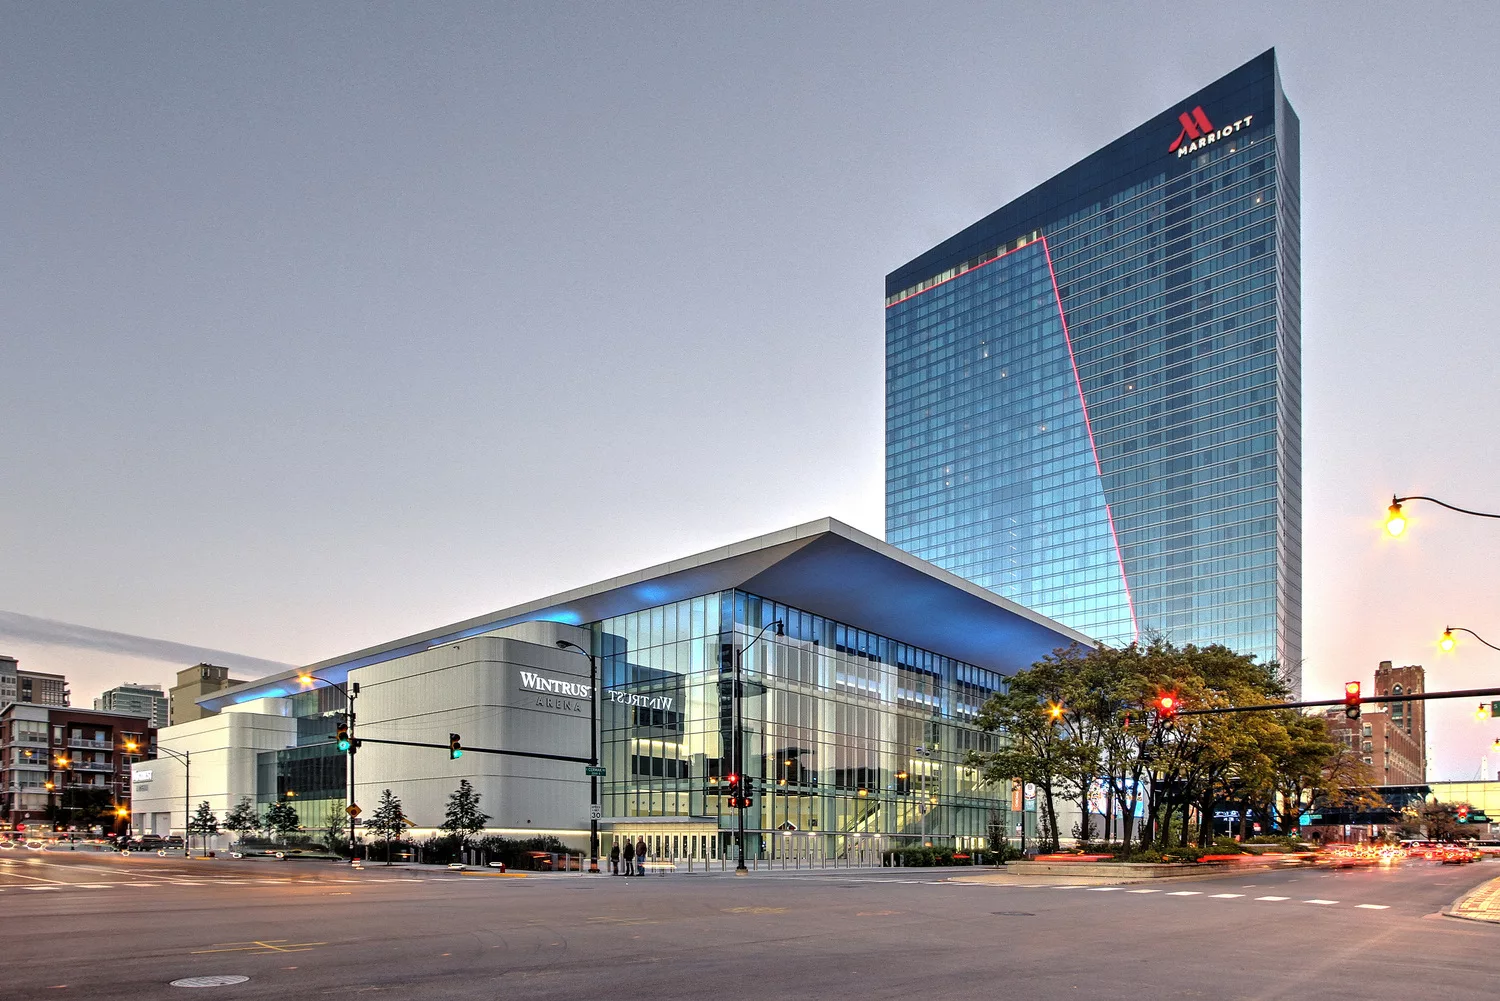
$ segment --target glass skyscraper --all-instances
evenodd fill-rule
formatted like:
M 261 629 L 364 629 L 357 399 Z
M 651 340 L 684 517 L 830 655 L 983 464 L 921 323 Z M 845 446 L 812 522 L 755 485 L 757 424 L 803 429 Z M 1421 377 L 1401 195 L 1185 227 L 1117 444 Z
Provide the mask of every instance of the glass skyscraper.
M 1301 687 L 1301 461 L 1299 123 L 1282 90 L 1272 49 L 887 275 L 887 541 L 1086 634 L 1117 645 L 1156 632 L 1178 643 L 1221 643 L 1281 664 L 1295 690 Z

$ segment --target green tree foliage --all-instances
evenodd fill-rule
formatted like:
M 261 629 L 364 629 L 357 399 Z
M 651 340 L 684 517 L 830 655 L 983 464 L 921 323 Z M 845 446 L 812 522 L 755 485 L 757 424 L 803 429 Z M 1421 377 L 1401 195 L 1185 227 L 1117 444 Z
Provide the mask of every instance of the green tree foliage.
M 444 822 L 440 825 L 441 829 L 458 838 L 461 849 L 465 847 L 485 826 L 490 817 L 479 809 L 480 796 L 466 779 L 462 779 L 458 789 L 451 794 L 446 809 Z
M 262 819 L 262 827 L 268 834 L 283 838 L 290 834 L 295 833 L 300 828 L 300 819 L 295 808 L 285 801 L 279 801 L 272 804 Z
M 218 819 L 207 801 L 202 801 L 189 821 L 188 828 L 191 833 L 207 836 L 217 834 L 219 830 Z
M 341 798 L 328 802 L 323 821 L 323 831 L 324 841 L 330 848 L 343 842 L 348 833 L 350 818 L 346 811 L 345 801 Z
M 1277 667 L 1219 645 L 1178 647 L 1158 637 L 1122 648 L 1062 648 L 1011 678 L 1008 690 L 991 697 L 980 712 L 980 725 L 1000 735 L 1000 750 L 972 755 L 986 780 L 1004 786 L 1016 778 L 1037 785 L 1039 823 L 1055 851 L 1059 838 L 1057 802 L 1072 801 L 1084 819 L 1077 832 L 1080 842 L 1092 840 L 1090 791 L 1105 789 L 1110 810 L 1120 809 L 1125 851 L 1133 841 L 1165 847 L 1212 844 L 1214 806 L 1233 802 L 1271 821 L 1285 834 L 1295 833 L 1299 813 L 1316 802 L 1332 806 L 1372 803 L 1368 775 L 1358 759 L 1330 737 L 1324 719 L 1287 710 L 1167 718 L 1154 708 L 1161 695 L 1174 695 L 1180 707 L 1203 708 L 1279 704 L 1287 698 Z M 1138 807 L 1142 817 L 1138 831 L 1134 822 Z
M 367 826 L 375 836 L 386 843 L 386 865 L 391 864 L 390 854 L 391 843 L 401 837 L 406 827 L 401 803 L 390 788 L 383 790 L 380 800 Z
M 227 813 L 223 824 L 224 828 L 235 833 L 243 841 L 250 832 L 257 830 L 261 824 L 255 807 L 250 797 L 245 796 Z

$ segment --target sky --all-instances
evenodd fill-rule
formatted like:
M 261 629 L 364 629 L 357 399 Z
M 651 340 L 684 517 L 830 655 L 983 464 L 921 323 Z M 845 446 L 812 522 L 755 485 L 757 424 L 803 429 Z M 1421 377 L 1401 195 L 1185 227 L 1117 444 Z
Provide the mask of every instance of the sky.
M 921 11 L 909 4 L 0 4 L 0 571 L 0 649 L 34 670 L 67 672 L 78 705 L 120 680 L 168 683 L 188 647 L 298 665 L 826 515 L 883 534 L 884 274 L 1273 45 L 1302 128 L 1305 695 L 1332 698 L 1383 660 L 1426 665 L 1429 689 L 1500 685 L 1500 654 L 1469 641 L 1445 656 L 1435 646 L 1444 625 L 1468 626 L 1500 645 L 1500 524 L 1414 503 L 1404 540 L 1382 535 L 1383 511 L 1396 491 L 1499 512 L 1496 234 L 1500 9 L 1488 4 L 949 3 Z M 1476 724 L 1468 702 L 1430 710 L 1433 778 L 1476 778 L 1500 723 Z

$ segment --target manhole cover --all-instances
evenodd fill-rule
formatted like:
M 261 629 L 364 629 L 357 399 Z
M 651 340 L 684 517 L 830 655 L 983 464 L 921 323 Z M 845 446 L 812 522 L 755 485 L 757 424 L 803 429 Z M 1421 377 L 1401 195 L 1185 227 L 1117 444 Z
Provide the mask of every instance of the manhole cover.
M 231 985 L 247 982 L 250 977 L 239 975 L 213 975 L 184 978 L 170 982 L 170 986 L 191 988 L 202 987 L 211 987 Z
M 1034 912 L 1012 911 L 1001 911 L 992 913 L 998 916 L 1036 916 Z

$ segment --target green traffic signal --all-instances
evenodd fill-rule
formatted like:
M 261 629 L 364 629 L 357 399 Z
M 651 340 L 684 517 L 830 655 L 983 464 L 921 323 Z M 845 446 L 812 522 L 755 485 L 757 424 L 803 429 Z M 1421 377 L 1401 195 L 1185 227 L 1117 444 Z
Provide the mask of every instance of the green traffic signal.
M 346 721 L 342 721 L 338 724 L 336 738 L 336 745 L 338 750 L 343 753 L 349 752 L 352 746 L 352 741 L 350 736 L 349 727 Z
M 460 735 L 456 733 L 450 733 L 449 737 L 450 759 L 456 759 L 461 757 L 463 752 L 460 741 Z

